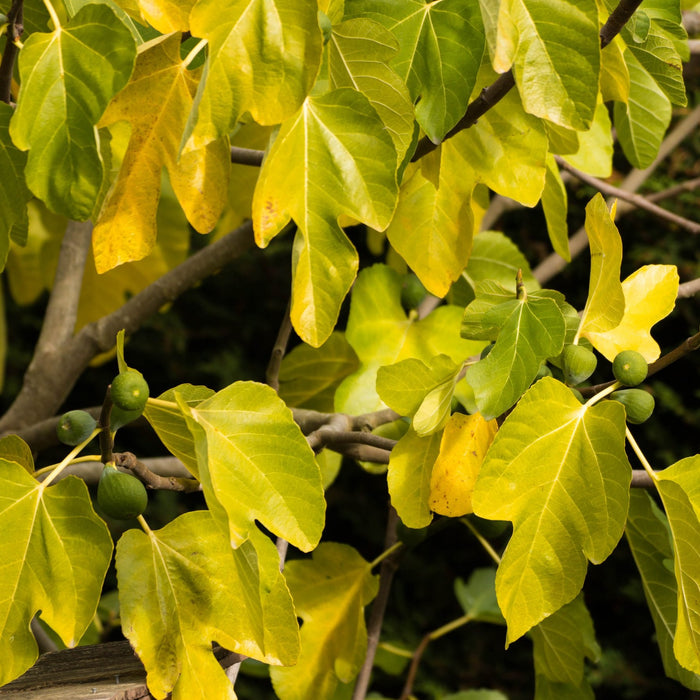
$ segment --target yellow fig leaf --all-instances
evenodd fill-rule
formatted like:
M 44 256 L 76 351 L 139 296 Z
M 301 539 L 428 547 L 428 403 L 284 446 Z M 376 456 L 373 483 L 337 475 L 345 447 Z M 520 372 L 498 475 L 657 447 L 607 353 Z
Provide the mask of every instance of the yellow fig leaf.
M 129 84 L 110 103 L 100 125 L 105 126 L 125 120 L 131 123 L 131 136 L 118 177 L 105 198 L 93 234 L 94 255 L 97 272 L 102 273 L 124 262 L 142 259 L 152 251 L 156 237 L 156 213 L 159 198 L 162 166 L 167 168 L 173 189 L 190 223 L 199 232 L 208 232 L 215 226 L 226 200 L 230 155 L 227 137 L 214 141 L 202 149 L 185 154 L 177 161 L 180 143 L 202 69 L 189 71 L 179 52 L 180 38 L 177 34 L 156 38 L 140 47 L 135 69 Z
M 622 319 L 625 308 L 625 299 L 619 279 L 622 254 L 622 243 L 618 230 L 614 223 L 615 207 L 609 212 L 602 195 L 596 194 L 586 207 L 586 215 L 585 226 L 590 245 L 591 265 L 588 296 L 579 327 L 579 334 L 585 337 L 591 332 L 604 332 L 616 327 Z
M 304 621 L 301 631 L 301 653 L 296 665 L 287 668 L 275 667 L 270 669 L 274 689 L 280 700 L 331 700 L 340 683 L 350 683 L 358 673 L 366 654 L 367 634 L 364 617 L 364 607 L 376 596 L 379 578 L 371 573 L 371 565 L 349 546 L 337 543 L 322 543 L 315 551 L 311 560 L 297 560 L 289 562 L 285 568 L 285 576 L 294 600 L 297 615 Z
M 452 141 L 448 140 L 431 160 L 436 164 L 437 178 L 431 178 L 425 167 L 416 167 L 412 172 L 407 170 L 400 192 L 398 206 L 386 234 L 392 246 L 415 272 L 427 290 L 439 297 L 444 297 L 466 266 L 470 256 L 475 228 L 471 201 L 472 193 L 476 184 L 476 176 Z
M 666 316 L 673 310 L 678 291 L 679 281 L 676 265 L 648 265 L 640 268 L 622 282 L 625 302 L 625 313 L 619 325 L 610 331 L 600 333 L 590 332 L 585 334 L 596 349 L 611 362 L 621 350 L 635 350 L 644 356 L 649 364 L 660 357 L 660 347 L 650 334 L 651 327 Z
M 431 477 L 429 504 L 433 512 L 451 517 L 457 517 L 473 512 L 471 498 L 475 482 L 485 455 L 497 432 L 497 423 L 495 419 L 487 421 L 478 413 L 471 415 L 456 413 L 448 420 L 442 437 L 439 455 L 434 465 Z
M 138 0 L 140 16 L 153 27 L 163 34 L 189 30 L 189 14 L 197 0 Z

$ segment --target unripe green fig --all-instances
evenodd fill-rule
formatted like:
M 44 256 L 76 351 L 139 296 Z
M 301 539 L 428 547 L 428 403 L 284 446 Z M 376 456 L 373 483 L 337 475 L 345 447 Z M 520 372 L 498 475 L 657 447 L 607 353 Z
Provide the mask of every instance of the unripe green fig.
M 572 385 L 577 385 L 589 378 L 596 368 L 597 364 L 597 357 L 591 350 L 583 346 L 571 344 L 565 348 L 562 357 L 562 362 L 565 379 L 567 384 Z
M 73 410 L 64 414 L 60 419 L 56 429 L 58 438 L 62 443 L 71 446 L 75 446 L 83 442 L 89 437 L 96 427 L 96 420 L 84 410 Z
M 142 410 L 126 411 L 113 404 L 110 413 L 110 430 L 115 431 L 132 422 L 141 416 L 143 411 Z
M 552 377 L 553 375 L 552 371 L 549 366 L 545 363 L 542 363 L 538 369 L 535 380 L 540 379 L 544 377 Z
M 617 381 L 626 386 L 632 387 L 641 383 L 646 379 L 648 371 L 648 365 L 645 359 L 639 352 L 632 350 L 626 350 L 617 354 L 613 362 L 613 373 Z
M 142 412 L 149 396 L 149 388 L 147 382 L 139 372 L 132 370 L 128 370 L 116 376 L 112 382 L 111 387 L 111 397 L 113 404 L 124 411 L 138 411 Z
M 624 405 L 628 422 L 634 424 L 640 424 L 646 421 L 652 415 L 655 405 L 654 397 L 649 393 L 641 389 L 634 388 L 616 391 L 611 394 L 611 399 L 618 401 Z
M 100 478 L 97 491 L 97 502 L 104 513 L 113 518 L 126 520 L 133 518 L 143 513 L 148 501 L 147 493 L 143 483 L 133 476 L 124 472 L 120 472 L 115 466 L 106 465 Z

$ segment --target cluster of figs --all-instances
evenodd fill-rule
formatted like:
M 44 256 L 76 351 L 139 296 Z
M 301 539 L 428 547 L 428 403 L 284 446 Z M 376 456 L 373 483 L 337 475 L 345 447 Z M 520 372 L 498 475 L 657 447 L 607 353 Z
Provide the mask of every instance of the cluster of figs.
M 148 501 L 147 492 L 142 482 L 131 474 L 118 470 L 114 462 L 108 462 L 104 467 L 98 484 L 97 495 L 97 503 L 105 514 L 116 519 L 130 519 L 141 515 L 145 509 Z M 115 376 L 110 387 L 111 408 L 110 413 L 110 431 L 114 432 L 137 418 L 142 414 L 149 396 L 149 387 L 141 373 L 130 368 Z M 68 446 L 76 446 L 89 441 L 99 432 L 97 422 L 94 417 L 84 410 L 73 410 L 64 414 L 60 419 L 57 426 L 57 434 L 60 441 Z
M 610 398 L 624 404 L 628 423 L 639 424 L 645 422 L 652 414 L 655 404 L 653 396 L 648 392 L 636 387 L 646 379 L 648 372 L 648 365 L 644 357 L 636 350 L 623 350 L 617 354 L 613 361 L 612 368 L 615 379 L 623 388 L 612 392 Z M 597 367 L 597 359 L 592 350 L 582 345 L 573 344 L 566 347 L 562 355 L 562 369 L 566 383 L 574 387 L 589 378 Z

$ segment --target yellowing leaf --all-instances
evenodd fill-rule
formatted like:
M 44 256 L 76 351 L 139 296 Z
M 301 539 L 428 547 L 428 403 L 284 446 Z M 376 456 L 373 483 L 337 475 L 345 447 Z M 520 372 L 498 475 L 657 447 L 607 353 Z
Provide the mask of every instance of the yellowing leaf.
M 565 155 L 564 159 L 578 169 L 595 176 L 605 178 L 609 177 L 612 173 L 613 141 L 610 118 L 607 106 L 600 100 L 597 105 L 592 125 L 586 132 L 576 132 L 579 144 L 578 149 L 573 153 Z
M 200 481 L 208 504 L 216 521 L 228 533 L 232 546 L 238 547 L 255 528 L 255 519 L 272 532 L 288 541 L 303 551 L 311 551 L 318 542 L 324 525 L 325 503 L 320 471 L 312 451 L 288 408 L 270 387 L 252 382 L 237 382 L 193 406 L 186 395 L 175 394 L 193 437 Z
M 397 153 L 392 141 L 377 113 L 365 96 L 351 88 L 340 88 L 322 96 L 308 98 L 296 115 L 283 124 L 262 167 L 253 202 L 253 222 L 257 244 L 265 247 L 292 217 L 299 228 L 293 258 L 293 281 L 291 315 L 294 328 L 304 341 L 315 347 L 320 346 L 332 332 L 343 300 L 354 279 L 358 265 L 357 252 L 337 222 L 339 215 L 347 214 L 377 229 L 384 229 L 392 217 L 398 189 L 396 182 Z
M 621 350 L 635 350 L 644 356 L 649 364 L 660 357 L 660 348 L 649 332 L 651 327 L 672 312 L 675 305 L 679 283 L 677 268 L 673 265 L 648 265 L 640 268 L 622 282 L 625 302 L 625 312 L 619 325 L 611 330 L 602 333 L 588 332 L 584 334 L 599 352 L 611 362 Z
M 173 32 L 183 32 L 189 30 L 189 15 L 192 7 L 196 4 L 196 0 L 137 0 L 141 18 L 164 35 Z
M 575 598 L 583 584 L 588 560 L 598 564 L 611 553 L 622 535 L 628 509 L 631 469 L 625 453 L 625 409 L 616 401 L 603 401 L 589 407 L 581 405 L 568 387 L 546 376 L 533 385 L 501 426 L 481 468 L 472 497 L 474 512 L 482 518 L 512 521 L 514 529 L 498 570 L 496 585 L 499 604 L 508 624 L 508 643 L 517 639 L 531 628 Z
M 364 660 L 367 642 L 364 608 L 377 594 L 379 577 L 372 575 L 369 564 L 350 546 L 334 543 L 323 543 L 315 551 L 311 560 L 293 560 L 286 565 L 285 573 L 297 613 L 304 622 L 301 631 L 301 653 L 295 666 L 287 668 L 273 667 L 270 672 L 275 691 L 280 700 L 331 700 L 339 682 L 348 683 L 355 678 Z
M 85 6 L 64 26 L 58 27 L 51 33 L 34 32 L 27 39 L 19 56 L 21 85 L 16 109 L 10 125 L 12 140 L 20 150 L 30 150 L 25 171 L 28 188 L 54 211 L 83 221 L 90 217 L 102 180 L 102 165 L 95 127 L 111 97 L 125 85 L 134 66 L 135 44 L 129 31 L 107 4 L 90 4 Z
M 451 416 L 446 425 L 442 437 L 439 454 L 432 470 L 429 503 L 431 510 L 439 514 L 451 517 L 457 517 L 473 512 L 471 497 L 478 473 L 486 453 L 497 431 L 497 424 L 495 420 L 486 421 L 479 413 L 468 415 L 457 413 Z
M 445 296 L 468 262 L 475 228 L 471 200 L 476 178 L 454 143 L 454 139 L 449 139 L 434 158 L 437 172 L 435 178 L 426 177 L 424 165 L 407 170 L 401 188 L 397 208 L 386 234 L 392 246 L 415 272 L 427 290 L 439 297 Z
M 614 212 L 609 212 L 601 194 L 596 194 L 586 207 L 586 220 L 585 225 L 590 247 L 591 265 L 588 296 L 579 327 L 579 334 L 584 336 L 591 332 L 607 331 L 619 325 L 625 310 L 624 294 L 619 279 L 622 254 L 622 245 L 618 230 L 614 223 Z
M 441 433 L 434 433 L 425 437 L 419 437 L 413 429 L 409 429 L 392 450 L 388 470 L 387 481 L 392 504 L 404 524 L 411 528 L 421 528 L 430 524 L 432 517 L 429 504 L 431 475 L 435 461 L 439 453 Z
M 279 569 L 279 559 L 274 544 L 257 530 L 235 551 L 231 550 L 226 538 L 208 511 L 195 511 L 180 516 L 160 530 L 145 533 L 135 529 L 127 531 L 118 542 L 116 559 L 123 630 L 146 668 L 148 688 L 156 698 L 163 698 L 172 690 L 174 700 L 236 700 L 231 683 L 212 653 L 211 645 L 214 640 L 226 648 L 267 663 L 295 663 L 299 648 L 298 629 L 291 597 Z
M 200 232 L 207 232 L 213 228 L 225 204 L 230 156 L 227 138 L 215 141 L 199 151 L 184 154 L 177 160 L 180 142 L 201 70 L 189 71 L 179 55 L 179 35 L 174 34 L 155 39 L 141 46 L 131 81 L 111 102 L 101 122 L 103 126 L 123 120 L 131 122 L 131 136 L 118 177 L 106 197 L 93 232 L 94 257 L 97 271 L 102 273 L 124 262 L 141 259 L 150 253 L 156 240 L 156 214 L 160 191 L 161 168 L 167 167 L 173 189 L 191 224 Z
M 242 114 L 249 111 L 256 123 L 267 125 L 278 124 L 298 110 L 314 83 L 320 64 L 323 37 L 317 23 L 317 3 L 292 0 L 198 0 L 190 16 L 190 28 L 193 35 L 209 40 L 209 52 L 206 74 L 200 86 L 188 128 L 191 132 L 185 150 L 197 149 L 233 131 Z
M 60 637 L 67 646 L 76 646 L 94 616 L 112 551 L 112 540 L 105 523 L 95 514 L 84 482 L 74 477 L 69 477 L 48 488 L 38 483 L 20 464 L 2 458 L 0 462 L 0 530 L 3 534 L 0 543 L 0 686 L 19 676 L 31 666 L 38 657 L 38 648 L 29 626 L 36 613 L 41 610 L 41 617 Z

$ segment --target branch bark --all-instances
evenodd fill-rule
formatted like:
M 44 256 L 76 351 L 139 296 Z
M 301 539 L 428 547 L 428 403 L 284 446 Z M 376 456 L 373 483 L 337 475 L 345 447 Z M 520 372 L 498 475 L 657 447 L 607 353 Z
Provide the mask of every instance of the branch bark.
M 36 355 L 25 375 L 23 385 L 18 395 L 0 422 L 0 432 L 15 431 L 34 424 L 56 413 L 80 375 L 95 356 L 114 347 L 116 333 L 123 328 L 127 334 L 132 333 L 165 304 L 174 300 L 184 292 L 244 253 L 253 244 L 252 223 L 246 223 L 195 254 L 151 284 L 113 313 L 85 327 L 67 342 Z
M 12 104 L 11 86 L 14 67 L 19 50 L 18 46 L 15 43 L 20 37 L 23 32 L 23 0 L 14 0 L 7 16 L 8 18 L 7 39 L 0 64 L 0 100 L 8 104 Z

